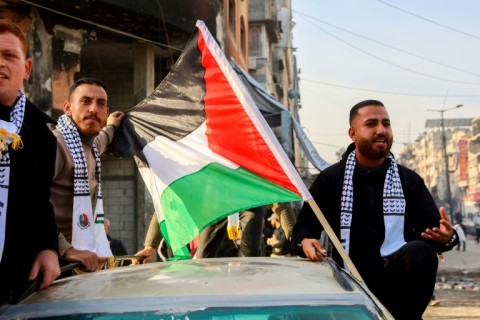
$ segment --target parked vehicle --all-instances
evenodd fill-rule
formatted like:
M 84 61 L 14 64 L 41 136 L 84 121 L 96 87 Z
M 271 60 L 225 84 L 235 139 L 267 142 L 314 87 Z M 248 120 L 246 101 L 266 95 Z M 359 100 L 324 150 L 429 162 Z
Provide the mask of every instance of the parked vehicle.
M 289 320 L 324 319 L 362 320 L 371 319 L 394 319 L 366 288 L 328 258 L 322 262 L 315 263 L 295 257 L 283 258 L 262 258 L 231 258 L 203 259 L 153 263 L 143 265 L 123 267 L 70 277 L 58 280 L 48 288 L 34 293 L 16 305 L 7 305 L 0 307 L 0 319 L 165 319 L 186 320 L 243 319 L 264 320 L 283 319 Z

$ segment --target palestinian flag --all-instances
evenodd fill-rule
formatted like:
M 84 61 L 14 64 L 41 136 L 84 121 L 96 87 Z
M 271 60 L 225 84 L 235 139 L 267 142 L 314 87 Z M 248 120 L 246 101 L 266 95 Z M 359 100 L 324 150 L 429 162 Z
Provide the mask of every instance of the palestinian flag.
M 252 99 L 203 22 L 197 21 L 195 32 L 173 68 L 152 94 L 126 113 L 126 117 L 112 145 L 115 156 L 136 156 L 137 164 L 148 189 L 151 194 L 163 236 L 176 255 L 208 225 L 235 212 L 276 202 L 307 200 L 312 197 Z

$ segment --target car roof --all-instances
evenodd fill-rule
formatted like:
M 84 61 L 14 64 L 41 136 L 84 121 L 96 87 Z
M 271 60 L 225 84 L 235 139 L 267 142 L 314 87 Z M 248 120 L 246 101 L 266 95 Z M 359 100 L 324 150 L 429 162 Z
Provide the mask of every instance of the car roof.
M 362 287 L 346 273 L 327 262 L 313 263 L 297 257 L 285 258 L 270 258 L 223 258 L 186 260 L 145 264 L 145 265 L 121 267 L 57 280 L 49 287 L 34 293 L 19 304 L 0 309 L 0 316 L 9 314 L 27 318 L 35 314 L 54 316 L 60 314 L 73 314 L 85 312 L 126 312 L 146 310 L 161 310 L 180 311 L 193 308 L 240 306 L 318 305 L 363 305 L 378 312 L 378 308 Z

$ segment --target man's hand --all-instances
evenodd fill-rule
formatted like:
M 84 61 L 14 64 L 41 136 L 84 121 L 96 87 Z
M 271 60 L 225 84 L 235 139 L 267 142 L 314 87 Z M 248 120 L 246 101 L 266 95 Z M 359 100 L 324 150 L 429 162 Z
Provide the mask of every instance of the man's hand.
M 115 111 L 108 116 L 107 121 L 107 125 L 113 125 L 117 128 L 119 128 L 122 122 L 124 117 L 125 117 L 125 113 L 124 113 L 120 111 Z
M 326 256 L 326 250 L 321 246 L 320 242 L 316 239 L 310 239 L 306 238 L 302 240 L 301 245 L 303 251 L 307 258 L 311 261 L 323 261 L 323 257 Z
M 136 253 L 135 256 L 140 256 L 145 258 L 140 262 L 139 260 L 132 260 L 133 264 L 141 264 L 139 263 L 145 264 L 152 260 L 156 252 L 156 249 L 150 246 L 145 246 L 144 249 L 141 250 Z
M 48 250 L 43 250 L 38 253 L 33 263 L 28 279 L 31 281 L 37 278 L 40 272 L 42 274 L 42 281 L 39 287 L 39 289 L 45 288 L 51 284 L 61 273 L 57 254 L 54 251 L 46 249 Z
M 82 263 L 85 271 L 89 272 L 93 272 L 97 271 L 101 263 L 102 263 L 106 260 L 103 258 L 99 258 L 95 253 L 85 250 L 78 250 L 72 247 L 67 250 L 62 258 L 69 262 L 78 262 Z
M 267 244 L 271 246 L 273 246 L 277 244 L 278 243 L 280 242 L 274 237 L 272 237 L 267 239 Z
M 441 217 L 440 224 L 440 228 L 435 227 L 431 229 L 427 228 L 421 235 L 426 239 L 436 242 L 441 243 L 445 243 L 449 241 L 452 237 L 453 233 L 453 229 L 448 216 L 445 211 L 445 207 L 440 207 L 439 212 Z

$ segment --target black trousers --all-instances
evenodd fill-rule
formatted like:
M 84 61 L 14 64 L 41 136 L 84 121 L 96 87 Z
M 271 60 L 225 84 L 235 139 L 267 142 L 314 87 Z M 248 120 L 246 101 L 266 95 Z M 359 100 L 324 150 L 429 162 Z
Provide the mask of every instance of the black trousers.
M 396 320 L 419 320 L 427 307 L 434 290 L 438 265 L 438 259 L 437 254 L 430 245 L 422 241 L 411 241 L 406 244 L 395 253 L 389 257 L 382 269 L 372 268 L 372 272 L 377 273 L 368 275 L 364 278 L 369 288 L 393 315 Z
M 242 230 L 242 234 L 239 253 L 240 256 L 253 257 L 261 255 L 262 230 L 264 211 L 263 207 L 256 207 L 239 213 L 240 226 Z M 203 230 L 200 235 L 196 253 L 196 258 L 212 258 L 219 257 L 223 242 L 227 237 L 227 219 L 222 219 Z

